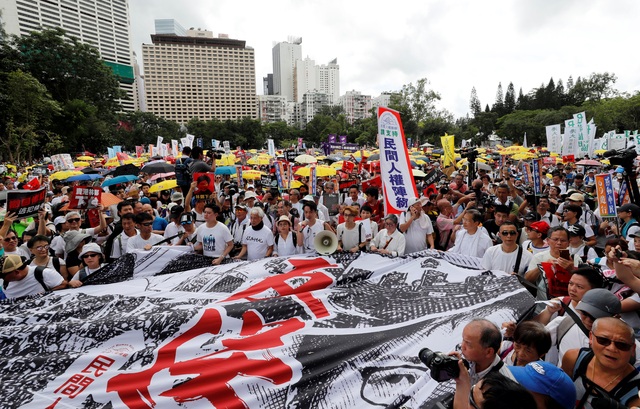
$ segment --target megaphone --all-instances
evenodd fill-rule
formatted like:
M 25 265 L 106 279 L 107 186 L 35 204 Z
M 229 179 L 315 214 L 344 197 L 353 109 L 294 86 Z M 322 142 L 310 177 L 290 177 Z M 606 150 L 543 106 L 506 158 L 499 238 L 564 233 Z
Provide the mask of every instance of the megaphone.
M 315 236 L 314 243 L 314 247 L 317 252 L 322 255 L 328 255 L 333 254 L 336 250 L 338 246 L 338 240 L 337 236 L 333 232 L 327 231 L 322 231 Z

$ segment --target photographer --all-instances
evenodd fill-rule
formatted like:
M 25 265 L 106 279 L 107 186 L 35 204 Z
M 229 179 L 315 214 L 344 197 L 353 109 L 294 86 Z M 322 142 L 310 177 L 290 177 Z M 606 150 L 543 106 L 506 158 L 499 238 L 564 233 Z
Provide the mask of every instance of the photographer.
M 204 160 L 204 152 L 202 148 L 198 146 L 191 149 L 191 157 L 193 160 L 189 165 L 189 167 L 191 174 L 198 173 L 211 172 L 215 172 L 215 160 L 212 160 L 212 165 L 207 164 Z

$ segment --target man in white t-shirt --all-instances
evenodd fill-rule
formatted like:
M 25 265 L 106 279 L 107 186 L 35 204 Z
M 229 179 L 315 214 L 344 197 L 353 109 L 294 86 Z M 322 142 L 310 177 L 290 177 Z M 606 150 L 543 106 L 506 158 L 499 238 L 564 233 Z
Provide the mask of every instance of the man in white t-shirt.
M 488 270 L 498 270 L 513 274 L 517 274 L 523 276 L 527 270 L 532 257 L 531 253 L 525 250 L 516 243 L 518 233 L 516 225 L 510 221 L 506 221 L 501 225 L 498 233 L 503 243 L 490 247 L 485 253 L 482 260 L 482 267 Z
M 37 266 L 29 266 L 26 259 L 14 254 L 10 254 L 0 258 L 0 263 L 2 274 L 2 280 L 8 285 L 3 291 L 7 298 L 14 298 L 37 294 L 49 291 L 53 291 L 66 288 L 67 282 L 55 269 L 45 268 L 42 271 L 42 284 L 36 277 L 36 270 Z
M 485 229 L 480 227 L 483 217 L 478 210 L 473 209 L 467 210 L 463 217 L 463 228 L 455 233 L 455 244 L 449 251 L 453 253 L 463 254 L 482 258 L 485 253 L 494 243 L 487 233 Z
M 145 212 L 141 212 L 135 216 L 136 218 L 136 225 L 139 232 L 136 236 L 129 238 L 127 242 L 127 254 L 135 250 L 151 250 L 152 247 L 164 240 L 163 236 L 153 233 L 153 216 Z
M 217 217 L 220 212 L 220 207 L 212 203 L 207 203 L 204 208 L 204 215 L 205 223 L 197 228 L 196 233 L 197 239 L 193 249 L 197 252 L 202 251 L 203 255 L 214 258 L 212 265 L 218 265 L 226 258 L 233 248 L 233 238 L 229 230 L 224 224 L 217 221 Z
M 274 236 L 270 228 L 266 226 L 263 220 L 264 216 L 264 211 L 258 207 L 253 207 L 249 212 L 249 217 L 250 225 L 246 228 L 242 242 L 242 249 L 240 253 L 233 258 L 240 259 L 246 254 L 248 260 L 256 260 L 272 256 L 274 245 Z
M 434 249 L 433 226 L 429 217 L 423 211 L 422 205 L 426 202 L 426 198 L 410 198 L 408 204 L 408 210 L 401 214 L 399 220 L 399 230 L 405 234 L 406 243 L 405 254 L 424 250 L 428 247 L 430 249 Z
M 122 228 L 122 232 L 115 237 L 111 249 L 111 259 L 116 259 L 126 254 L 128 241 L 130 238 L 135 236 L 139 233 L 136 228 L 135 216 L 131 213 L 126 213 L 121 215 L 120 220 Z

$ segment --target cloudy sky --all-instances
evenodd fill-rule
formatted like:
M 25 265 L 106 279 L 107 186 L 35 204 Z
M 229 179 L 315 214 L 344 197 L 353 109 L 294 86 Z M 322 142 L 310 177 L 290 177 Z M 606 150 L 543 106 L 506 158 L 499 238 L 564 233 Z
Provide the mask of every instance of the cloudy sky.
M 220 0 L 129 0 L 133 46 L 141 64 L 141 43 L 150 43 L 150 34 L 154 32 L 154 19 L 174 18 L 185 28 L 194 27 L 227 34 L 230 38 L 241 39 L 255 49 L 257 91 L 262 94 L 262 77 L 272 72 L 272 46 L 292 36 L 302 37 L 302 55 L 324 64 L 337 57 L 340 68 L 340 93 L 355 90 L 374 97 L 385 91 L 399 90 L 403 85 L 427 77 L 431 87 L 443 97 L 437 107 L 449 110 L 458 117 L 468 114 L 471 88 L 475 86 L 483 107 L 494 102 L 498 82 L 506 89 L 510 81 L 525 92 L 553 80 L 590 76 L 594 72 L 614 72 L 618 78 L 616 89 L 631 93 L 640 89 L 640 61 L 635 50 L 640 3 L 635 0 L 500 0 L 482 1 L 454 0 L 390 1 L 328 0 L 318 1 L 302 0 L 242 1 Z

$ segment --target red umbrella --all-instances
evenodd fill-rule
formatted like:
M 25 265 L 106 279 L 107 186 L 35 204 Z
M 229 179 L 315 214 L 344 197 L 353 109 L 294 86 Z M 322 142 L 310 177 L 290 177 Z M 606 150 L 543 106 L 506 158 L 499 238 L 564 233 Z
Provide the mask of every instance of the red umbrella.
M 576 165 L 585 166 L 603 166 L 603 164 L 596 160 L 588 159 L 584 159 L 575 163 Z

